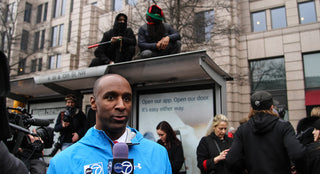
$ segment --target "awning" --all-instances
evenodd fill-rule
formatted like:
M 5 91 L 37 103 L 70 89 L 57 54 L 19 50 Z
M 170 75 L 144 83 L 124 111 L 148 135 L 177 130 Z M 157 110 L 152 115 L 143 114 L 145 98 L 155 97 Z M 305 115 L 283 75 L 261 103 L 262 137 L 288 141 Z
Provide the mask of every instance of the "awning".
M 146 59 L 136 60 L 108 65 L 86 68 L 64 72 L 54 73 L 46 75 L 38 76 L 22 79 L 15 79 L 10 81 L 11 87 L 11 91 L 10 98 L 21 101 L 26 101 L 32 99 L 51 97 L 59 95 L 65 95 L 71 92 L 82 94 L 92 92 L 92 90 L 95 80 L 101 76 L 108 73 L 114 73 L 119 74 L 128 79 L 131 84 L 158 84 L 171 82 L 172 83 L 190 81 L 209 80 L 213 80 L 222 86 L 226 80 L 232 80 L 232 77 L 225 72 L 207 55 L 205 50 L 182 53 Z

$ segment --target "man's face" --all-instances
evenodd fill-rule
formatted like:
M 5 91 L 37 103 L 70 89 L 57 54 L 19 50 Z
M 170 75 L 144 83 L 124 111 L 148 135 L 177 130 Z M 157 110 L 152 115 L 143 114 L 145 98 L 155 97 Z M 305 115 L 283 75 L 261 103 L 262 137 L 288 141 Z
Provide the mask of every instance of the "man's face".
M 96 122 L 96 129 L 103 130 L 112 133 L 116 133 L 120 132 L 124 130 L 127 122 L 131 113 L 132 101 L 132 93 L 130 85 L 125 79 L 120 76 L 106 76 L 101 79 L 95 93 L 95 97 L 91 97 L 91 105 L 93 110 L 96 110 L 97 121 Z
M 124 16 L 120 16 L 118 19 L 118 23 L 125 23 L 126 20 Z
M 66 106 L 68 106 L 72 108 L 75 108 L 75 102 L 72 100 L 67 100 L 66 102 Z

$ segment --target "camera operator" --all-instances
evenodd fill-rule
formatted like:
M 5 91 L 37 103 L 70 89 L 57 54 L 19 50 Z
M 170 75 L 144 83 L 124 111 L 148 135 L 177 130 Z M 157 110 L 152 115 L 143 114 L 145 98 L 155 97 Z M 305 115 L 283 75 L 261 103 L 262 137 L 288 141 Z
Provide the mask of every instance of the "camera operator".
M 70 94 L 65 97 L 66 105 L 66 110 L 61 112 L 60 113 L 56 121 L 56 123 L 54 129 L 55 132 L 60 132 L 60 135 L 59 140 L 61 144 L 61 150 L 63 150 L 69 146 L 76 142 L 84 136 L 86 128 L 86 117 L 84 113 L 76 107 L 76 97 L 72 94 Z
M 27 174 L 28 172 L 26 167 L 22 161 L 14 156 L 14 155 L 10 153 L 7 147 L 4 142 L 5 141 L 11 136 L 11 134 L 9 130 L 9 125 L 6 107 L 6 97 L 10 90 L 9 75 L 9 69 L 6 56 L 5 55 L 1 50 L 0 53 L 0 157 L 1 155 L 0 165 L 1 173 Z

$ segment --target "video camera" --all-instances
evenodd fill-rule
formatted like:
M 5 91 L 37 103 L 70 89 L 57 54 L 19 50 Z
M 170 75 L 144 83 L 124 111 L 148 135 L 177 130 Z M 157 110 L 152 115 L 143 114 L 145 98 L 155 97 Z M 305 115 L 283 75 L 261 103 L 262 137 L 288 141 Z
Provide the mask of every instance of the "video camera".
M 7 108 L 7 111 L 9 120 L 9 124 L 11 128 L 12 136 L 6 143 L 10 152 L 16 155 L 18 152 L 19 148 L 26 149 L 26 151 L 33 151 L 41 152 L 45 148 L 51 148 L 53 144 L 53 136 L 54 138 L 53 128 L 47 126 L 50 124 L 50 120 L 33 118 L 32 115 L 27 112 L 26 109 L 19 107 L 16 108 Z M 39 137 L 43 140 L 43 144 L 41 141 L 37 140 L 33 143 L 31 143 L 29 137 L 26 135 L 28 134 Z M 36 128 L 36 134 L 29 131 L 30 126 L 40 126 Z M 14 110 L 20 112 L 13 112 Z M 11 110 L 11 112 L 8 111 Z
M 72 117 L 75 113 L 76 109 L 69 106 L 67 106 L 65 112 L 64 111 L 63 121 L 66 122 L 71 122 L 72 121 Z

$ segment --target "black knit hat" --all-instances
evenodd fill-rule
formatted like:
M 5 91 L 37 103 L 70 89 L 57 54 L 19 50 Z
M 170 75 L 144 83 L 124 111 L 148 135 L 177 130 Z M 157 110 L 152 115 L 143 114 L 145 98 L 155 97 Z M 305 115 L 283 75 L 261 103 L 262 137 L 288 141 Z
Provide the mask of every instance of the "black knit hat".
M 251 99 L 251 105 L 254 110 L 266 110 L 270 109 L 273 104 L 273 99 L 271 94 L 265 91 L 259 91 L 252 94 Z
M 320 117 L 307 117 L 302 119 L 298 122 L 297 129 L 297 139 L 303 144 L 308 144 L 314 141 L 314 138 L 312 133 L 314 129 L 315 128 L 320 130 Z

